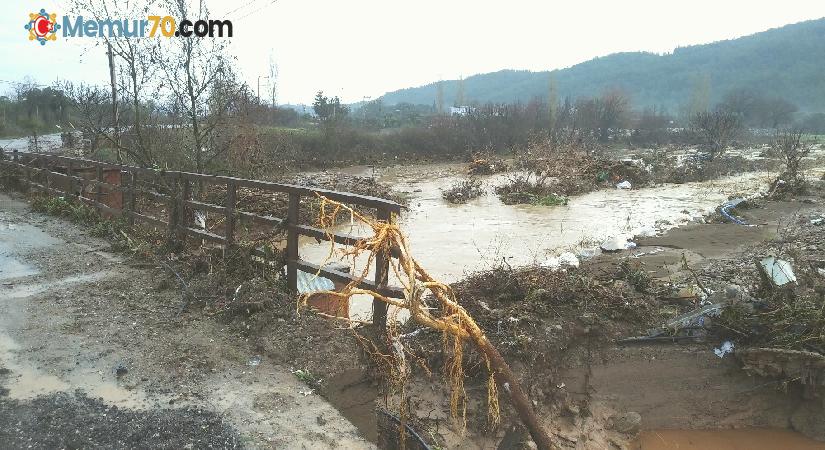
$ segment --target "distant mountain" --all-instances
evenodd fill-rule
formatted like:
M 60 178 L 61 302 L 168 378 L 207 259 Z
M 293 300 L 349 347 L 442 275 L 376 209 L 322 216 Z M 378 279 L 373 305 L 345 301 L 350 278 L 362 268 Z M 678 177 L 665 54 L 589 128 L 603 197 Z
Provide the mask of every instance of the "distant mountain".
M 598 95 L 607 89 L 619 88 L 630 96 L 633 106 L 637 108 L 657 106 L 674 113 L 687 104 L 697 91 L 709 92 L 710 105 L 716 103 L 729 91 L 735 89 L 750 89 L 767 96 L 781 97 L 796 104 L 802 112 L 825 112 L 825 18 L 780 27 L 740 38 L 708 44 L 676 48 L 673 53 L 661 55 L 643 52 L 616 53 L 559 70 L 538 72 L 506 70 L 472 76 L 464 80 L 464 103 L 506 102 L 527 102 L 536 97 L 548 98 L 550 77 L 554 78 L 559 98 Z M 436 82 L 423 86 L 386 93 L 382 98 L 385 104 L 409 103 L 432 105 L 437 97 Z M 443 81 L 444 107 L 453 105 L 460 81 Z

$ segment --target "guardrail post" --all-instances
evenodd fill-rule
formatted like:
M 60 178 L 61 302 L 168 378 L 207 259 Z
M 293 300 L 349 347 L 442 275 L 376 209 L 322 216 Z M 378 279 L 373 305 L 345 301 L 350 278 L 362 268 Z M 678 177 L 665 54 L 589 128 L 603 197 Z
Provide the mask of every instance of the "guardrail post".
M 127 221 L 130 226 L 133 226 L 135 222 L 134 215 L 133 213 L 136 211 L 136 205 L 135 190 L 137 179 L 135 172 L 128 172 L 128 185 L 127 189 L 128 195 L 128 203 L 125 205 L 128 212 L 127 217 Z
M 389 256 L 385 251 L 378 251 L 375 255 L 375 283 L 378 290 L 387 286 L 389 275 L 389 267 L 390 263 Z M 373 299 L 373 325 L 382 331 L 386 329 L 387 313 L 388 305 L 384 302 L 377 299 Z M 377 219 L 382 222 L 391 223 L 391 212 L 385 208 L 379 208 L 377 211 Z
M 99 204 L 102 204 L 103 194 L 103 188 L 102 184 L 104 181 L 103 170 L 101 164 L 95 164 L 96 176 L 97 183 L 95 191 L 95 200 L 96 204 L 95 207 L 99 213 L 101 209 Z M 112 203 L 110 200 L 110 206 Z
M 299 209 L 300 193 L 289 192 L 289 204 L 287 218 L 287 276 L 289 289 L 294 292 L 297 291 L 297 262 L 299 257 L 298 246 L 299 243 L 297 226 L 299 221 Z
M 234 244 L 235 222 L 236 220 L 235 215 L 237 188 L 236 184 L 232 181 L 228 181 L 227 184 L 226 215 L 225 220 L 225 235 L 227 247 Z

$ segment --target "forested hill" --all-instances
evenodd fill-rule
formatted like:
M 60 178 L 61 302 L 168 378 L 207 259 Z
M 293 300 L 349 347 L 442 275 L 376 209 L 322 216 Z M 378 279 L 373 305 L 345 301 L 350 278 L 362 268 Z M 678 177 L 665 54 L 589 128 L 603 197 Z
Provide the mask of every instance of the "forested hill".
M 766 96 L 780 97 L 795 103 L 801 111 L 825 112 L 825 18 L 790 25 L 731 40 L 679 48 L 670 54 L 661 55 L 642 52 L 620 53 L 594 59 L 565 69 L 539 72 L 508 70 L 472 76 L 464 80 L 464 103 L 509 102 L 527 102 L 536 97 L 548 98 L 550 79 L 554 79 L 559 98 L 598 95 L 607 89 L 620 88 L 629 96 L 635 108 L 658 106 L 675 113 L 703 91 L 711 104 L 717 102 L 728 92 L 735 89 L 752 90 Z M 390 92 L 382 97 L 385 104 L 407 103 L 433 105 L 437 97 L 437 82 L 423 86 Z M 444 107 L 455 104 L 460 81 L 442 81 Z

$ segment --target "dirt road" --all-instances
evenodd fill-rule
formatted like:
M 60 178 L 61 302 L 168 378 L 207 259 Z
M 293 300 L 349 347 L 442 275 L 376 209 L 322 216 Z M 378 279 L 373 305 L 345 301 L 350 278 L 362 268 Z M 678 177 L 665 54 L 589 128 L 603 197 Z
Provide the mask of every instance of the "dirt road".
M 29 211 L 27 203 L 0 193 L 0 448 L 372 448 L 340 413 L 250 341 L 207 317 L 177 317 L 182 297 L 160 268 L 108 252 L 108 242 L 91 237 L 73 224 Z

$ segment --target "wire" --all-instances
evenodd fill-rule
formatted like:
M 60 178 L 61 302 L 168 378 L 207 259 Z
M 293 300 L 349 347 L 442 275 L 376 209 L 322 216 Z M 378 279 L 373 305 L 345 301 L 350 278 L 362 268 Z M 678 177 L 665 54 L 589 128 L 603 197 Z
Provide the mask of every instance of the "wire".
M 252 11 L 245 15 L 235 20 L 240 20 L 245 18 L 254 13 L 256 13 L 262 11 L 270 6 L 275 3 L 276 3 L 277 0 L 272 0 L 270 3 L 262 7 Z

